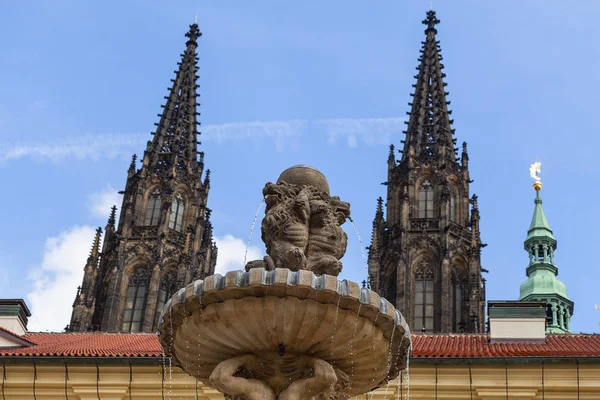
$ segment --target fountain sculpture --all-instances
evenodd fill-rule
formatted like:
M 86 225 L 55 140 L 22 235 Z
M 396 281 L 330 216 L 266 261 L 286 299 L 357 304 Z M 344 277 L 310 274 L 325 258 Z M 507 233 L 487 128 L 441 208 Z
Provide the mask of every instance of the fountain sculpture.
M 322 173 L 311 167 L 297 165 L 283 172 L 276 183 L 267 183 L 263 191 L 267 205 L 262 225 L 262 238 L 267 248 L 267 256 L 262 260 L 251 261 L 245 267 L 246 271 L 232 271 L 223 276 L 217 274 L 195 282 L 178 291 L 165 305 L 159 329 L 160 338 L 166 354 L 188 373 L 225 394 L 228 399 L 273 400 L 346 399 L 370 391 L 395 378 L 406 365 L 410 343 L 410 331 L 401 313 L 374 292 L 353 282 L 336 279 L 342 268 L 340 260 L 346 251 L 347 237 L 341 226 L 350 215 L 350 204 L 330 195 L 328 182 Z

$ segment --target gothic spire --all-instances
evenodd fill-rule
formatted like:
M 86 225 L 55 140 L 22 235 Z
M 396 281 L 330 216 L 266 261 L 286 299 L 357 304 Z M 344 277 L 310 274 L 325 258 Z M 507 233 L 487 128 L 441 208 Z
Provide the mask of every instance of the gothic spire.
M 434 11 L 427 11 L 427 17 L 422 23 L 427 26 L 425 31 L 426 39 L 422 44 L 421 55 L 419 59 L 420 64 L 417 68 L 418 74 L 414 77 L 418 80 L 413 86 L 415 90 L 413 95 L 413 101 L 409 104 L 412 108 L 408 115 L 406 135 L 402 160 L 406 159 L 412 155 L 424 161 L 437 159 L 442 165 L 445 161 L 455 163 L 452 121 L 449 116 L 452 112 L 447 109 L 450 102 L 445 99 L 448 94 L 445 90 L 446 83 L 442 80 L 446 76 L 442 71 L 444 67 L 442 63 L 441 49 L 436 38 L 437 31 L 435 27 L 439 22 Z
M 197 127 L 198 123 L 196 118 L 199 114 L 196 110 L 196 98 L 200 96 L 196 93 L 197 85 L 197 73 L 198 69 L 196 52 L 197 40 L 201 35 L 198 25 L 194 23 L 185 35 L 188 39 L 185 50 L 182 55 L 182 61 L 178 63 L 179 67 L 172 85 L 169 96 L 165 96 L 166 101 L 159 122 L 151 144 L 146 154 L 145 164 L 154 167 L 159 171 L 197 171 L 197 138 L 198 134 Z

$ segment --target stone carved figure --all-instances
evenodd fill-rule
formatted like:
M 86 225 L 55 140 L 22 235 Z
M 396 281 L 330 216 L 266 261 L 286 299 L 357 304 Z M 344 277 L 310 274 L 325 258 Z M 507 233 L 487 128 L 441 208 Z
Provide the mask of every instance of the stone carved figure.
M 340 400 L 349 398 L 342 391 L 349 386 L 350 380 L 345 373 L 323 360 L 306 355 L 273 353 L 273 352 L 261 354 L 248 354 L 235 357 L 221 362 L 214 370 L 210 377 L 210 381 L 213 386 L 226 395 L 228 400 Z
M 350 215 L 350 204 L 342 201 L 336 196 L 330 196 L 328 183 L 324 176 L 314 168 L 303 166 L 295 166 L 283 172 L 276 183 L 267 183 L 263 190 L 266 205 L 265 216 L 262 222 L 262 239 L 266 245 L 268 255 L 262 260 L 252 261 L 246 265 L 246 270 L 257 267 L 261 267 L 271 270 L 277 267 L 286 268 L 295 271 L 303 269 L 312 271 L 318 275 L 326 274 L 336 276 L 341 272 L 342 266 L 340 260 L 346 251 L 347 237 L 341 226 Z

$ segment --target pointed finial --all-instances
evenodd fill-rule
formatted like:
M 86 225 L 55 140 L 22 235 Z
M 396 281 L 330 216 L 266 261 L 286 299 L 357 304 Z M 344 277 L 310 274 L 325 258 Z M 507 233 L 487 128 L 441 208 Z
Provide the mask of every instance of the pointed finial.
M 539 175 L 541 172 L 541 163 L 540 161 L 536 161 L 536 162 L 530 165 L 529 169 L 530 175 L 535 181 L 533 185 L 534 191 L 535 189 L 538 194 L 539 197 L 539 192 L 542 188 L 541 178 Z
M 137 155 L 135 154 L 133 154 L 129 168 L 129 172 L 135 172 L 136 167 Z
M 189 38 L 187 44 L 197 44 L 197 39 L 202 36 L 202 35 L 196 22 L 194 24 L 190 25 L 189 31 L 184 35 Z
M 92 263 L 92 264 L 97 262 L 99 254 L 102 230 L 99 226 L 96 230 L 96 232 L 88 259 L 88 264 Z
M 194 24 L 197 24 L 198 15 L 196 13 L 194 20 Z
M 204 183 L 204 186 L 207 187 L 210 185 L 210 177 L 211 171 L 209 168 L 206 172 Z
M 423 24 L 428 26 L 425 32 L 434 31 L 432 32 L 437 33 L 437 31 L 434 26 L 441 22 L 439 21 L 441 20 L 437 19 L 435 11 L 431 10 L 427 12 L 427 16 L 425 20 L 422 21 Z
M 380 196 L 377 200 L 377 213 L 382 213 L 383 211 L 383 198 L 381 197 Z
M 116 205 L 113 205 L 112 209 L 111 207 L 111 212 L 106 226 L 114 228 L 115 227 L 116 215 L 117 208 Z
M 388 158 L 389 160 L 393 160 L 395 158 L 394 153 L 395 147 L 392 143 L 389 148 L 389 154 Z

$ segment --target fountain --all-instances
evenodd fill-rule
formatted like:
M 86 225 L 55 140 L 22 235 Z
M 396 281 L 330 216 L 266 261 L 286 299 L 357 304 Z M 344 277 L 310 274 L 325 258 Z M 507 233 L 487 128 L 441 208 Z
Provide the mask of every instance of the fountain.
M 264 259 L 248 262 L 244 271 L 232 271 L 223 276 L 217 274 L 195 282 L 180 290 L 165 304 L 159 328 L 160 339 L 166 354 L 181 368 L 202 382 L 224 393 L 228 399 L 271 400 L 347 399 L 373 390 L 396 378 L 406 366 L 411 333 L 401 313 L 390 303 L 367 288 L 360 288 L 357 283 L 336 279 L 342 268 L 340 260 L 346 251 L 347 237 L 341 226 L 350 215 L 350 204 L 330 195 L 328 182 L 322 172 L 307 166 L 295 166 L 283 172 L 276 183 L 267 183 L 263 190 L 266 208 L 262 226 L 262 237 L 268 251 Z

